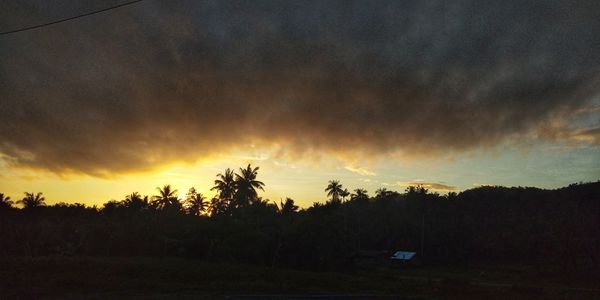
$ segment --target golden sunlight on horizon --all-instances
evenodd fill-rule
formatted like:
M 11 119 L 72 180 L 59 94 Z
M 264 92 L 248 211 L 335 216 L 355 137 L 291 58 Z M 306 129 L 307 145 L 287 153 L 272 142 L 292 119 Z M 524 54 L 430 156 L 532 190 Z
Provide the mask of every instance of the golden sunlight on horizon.
M 50 172 L 18 168 L 4 165 L 5 172 L 0 183 L 0 191 L 15 199 L 20 199 L 24 192 L 43 192 L 49 204 L 62 202 L 101 206 L 109 200 L 121 200 L 133 192 L 151 196 L 157 193 L 156 188 L 169 184 L 178 191 L 179 198 L 183 198 L 192 186 L 210 200 L 216 193 L 210 190 L 218 173 L 223 173 L 227 167 L 237 172 L 248 164 L 260 167 L 257 179 L 265 183 L 265 191 L 258 191 L 261 198 L 276 202 L 287 197 L 294 199 L 300 207 L 307 207 L 316 202 L 326 202 L 326 195 L 323 190 L 329 180 L 339 180 L 350 192 L 358 188 L 365 188 L 372 196 L 379 187 L 402 192 L 408 185 L 422 185 L 432 191 L 444 194 L 451 191 L 459 192 L 466 189 L 478 187 L 483 177 L 488 185 L 520 186 L 527 178 L 529 185 L 546 188 L 556 188 L 575 182 L 583 181 L 594 174 L 574 170 L 591 162 L 572 160 L 573 165 L 566 165 L 553 170 L 546 167 L 557 157 L 564 155 L 561 151 L 550 151 L 542 147 L 519 155 L 499 154 L 491 160 L 486 152 L 476 155 L 460 156 L 452 160 L 429 159 L 415 160 L 405 160 L 380 157 L 365 164 L 349 163 L 334 157 L 321 158 L 322 164 L 310 159 L 292 160 L 271 155 L 268 151 L 253 150 L 246 153 L 238 152 L 189 163 L 166 164 L 149 171 L 115 175 L 109 178 L 70 174 L 58 175 Z M 543 168 L 553 176 L 562 172 L 559 181 L 548 181 L 549 176 L 538 176 Z M 514 173 L 523 166 L 528 166 L 529 172 Z
M 325 188 L 329 180 L 339 180 L 348 191 L 364 187 L 372 196 L 379 187 L 403 192 L 407 185 L 418 184 L 440 193 L 470 189 L 482 182 L 496 185 L 556 188 L 576 182 L 588 182 L 600 179 L 600 65 L 596 51 L 597 19 L 588 6 L 570 5 L 567 14 L 561 6 L 481 5 L 477 3 L 441 3 L 393 1 L 379 4 L 343 2 L 299 3 L 295 1 L 216 3 L 193 1 L 148 1 L 77 21 L 4 33 L 0 53 L 8 59 L 0 60 L 0 192 L 19 200 L 25 192 L 44 192 L 49 204 L 64 201 L 98 205 L 112 199 L 119 200 L 134 191 L 153 196 L 158 188 L 170 183 L 183 196 L 191 186 L 211 198 L 215 175 L 229 168 L 236 170 L 249 164 L 260 167 L 257 179 L 266 183 L 259 196 L 275 201 L 290 196 L 302 207 L 326 200 Z M 95 1 L 75 1 L 58 5 L 35 0 L 28 5 L 12 4 L 0 11 L 5 30 L 74 14 Z M 538 26 L 551 19 L 552 26 Z

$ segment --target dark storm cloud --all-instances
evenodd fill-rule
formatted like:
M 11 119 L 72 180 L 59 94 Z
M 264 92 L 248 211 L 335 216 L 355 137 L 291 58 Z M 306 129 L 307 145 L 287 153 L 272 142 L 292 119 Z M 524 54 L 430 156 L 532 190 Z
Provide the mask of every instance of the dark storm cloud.
M 72 171 L 94 174 L 140 170 L 175 160 L 190 160 L 247 145 L 277 145 L 285 155 L 327 152 L 343 155 L 358 153 L 369 155 L 401 151 L 406 154 L 438 154 L 492 146 L 508 139 L 521 138 L 588 105 L 600 91 L 600 29 L 598 1 L 405 1 L 319 2 L 245 1 L 147 1 L 125 8 L 45 28 L 0 37 L 0 150 L 5 160 L 19 165 L 39 167 L 57 172 Z M 0 29 L 8 30 L 75 14 L 108 5 L 91 1 L 25 1 L 10 3 L 0 13 Z

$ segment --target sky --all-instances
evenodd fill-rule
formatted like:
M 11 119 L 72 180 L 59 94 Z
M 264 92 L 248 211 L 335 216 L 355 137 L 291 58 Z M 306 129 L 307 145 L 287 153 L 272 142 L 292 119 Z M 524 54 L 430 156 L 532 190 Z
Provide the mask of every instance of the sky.
M 402 191 L 409 185 L 421 184 L 436 192 L 460 191 L 482 185 L 530 186 L 557 188 L 575 182 L 600 180 L 600 1 L 226 1 L 146 0 L 126 7 L 42 28 L 0 36 L 0 191 L 18 200 L 24 191 L 45 193 L 48 203 L 73 202 L 98 205 L 111 199 L 122 199 L 131 192 L 153 195 L 156 187 L 171 183 L 183 195 L 192 185 L 211 198 L 214 176 L 229 167 L 260 166 L 258 178 L 267 185 L 260 195 L 273 201 L 289 196 L 305 207 L 326 200 L 324 189 L 330 179 L 340 180 L 347 189 L 366 188 L 372 195 L 377 188 Z M 0 32 L 65 18 L 121 3 L 117 1 L 1 1 Z

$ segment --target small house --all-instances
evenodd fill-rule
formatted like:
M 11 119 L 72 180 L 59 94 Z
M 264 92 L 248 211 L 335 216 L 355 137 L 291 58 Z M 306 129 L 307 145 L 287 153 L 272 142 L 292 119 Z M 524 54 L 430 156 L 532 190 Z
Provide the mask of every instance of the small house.
M 398 251 L 396 251 L 391 257 L 391 259 L 395 260 L 399 260 L 408 261 L 412 259 L 416 254 L 416 252 Z
M 390 259 L 394 264 L 409 265 L 418 265 L 419 263 L 417 258 L 416 257 L 416 252 L 404 251 L 396 251 L 390 258 Z

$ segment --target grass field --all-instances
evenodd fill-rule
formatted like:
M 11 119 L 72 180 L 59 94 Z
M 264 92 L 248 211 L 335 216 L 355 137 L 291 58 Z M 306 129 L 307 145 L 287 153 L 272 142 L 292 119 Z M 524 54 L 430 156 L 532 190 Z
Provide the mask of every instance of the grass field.
M 198 260 L 145 258 L 51 258 L 0 258 L 0 299 L 166 299 L 194 299 L 201 298 L 224 299 L 377 299 L 541 299 L 600 299 L 600 292 L 594 278 L 575 284 L 558 277 L 538 278 L 519 268 L 486 269 L 482 268 L 419 268 L 338 273 L 328 272 L 312 272 L 247 265 L 202 262 Z

